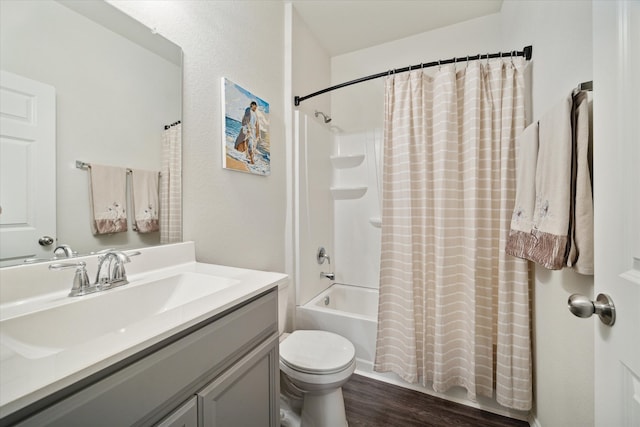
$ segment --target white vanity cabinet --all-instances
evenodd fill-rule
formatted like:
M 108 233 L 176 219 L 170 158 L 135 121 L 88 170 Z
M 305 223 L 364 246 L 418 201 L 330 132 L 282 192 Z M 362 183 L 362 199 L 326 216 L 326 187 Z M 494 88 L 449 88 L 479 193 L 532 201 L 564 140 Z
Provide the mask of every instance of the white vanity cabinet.
M 172 426 L 212 426 L 275 427 L 279 425 L 279 385 L 277 306 L 277 287 L 223 312 L 145 350 L 23 409 L 14 420 L 3 419 L 1 425 L 40 426 L 144 426 L 149 425 Z

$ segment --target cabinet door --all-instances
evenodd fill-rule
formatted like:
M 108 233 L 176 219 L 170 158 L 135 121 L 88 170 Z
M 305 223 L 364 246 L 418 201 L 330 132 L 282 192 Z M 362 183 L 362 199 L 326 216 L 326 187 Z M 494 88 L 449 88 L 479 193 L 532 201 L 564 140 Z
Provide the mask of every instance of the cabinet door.
M 274 336 L 263 343 L 231 367 L 198 394 L 198 408 L 200 416 L 200 425 L 207 427 L 260 427 L 269 426 L 276 427 L 279 419 L 278 408 L 279 390 L 278 383 L 279 379 L 278 370 L 278 337 L 276 333 Z
M 195 396 L 190 399 L 157 425 L 157 427 L 198 427 L 197 406 L 197 397 Z

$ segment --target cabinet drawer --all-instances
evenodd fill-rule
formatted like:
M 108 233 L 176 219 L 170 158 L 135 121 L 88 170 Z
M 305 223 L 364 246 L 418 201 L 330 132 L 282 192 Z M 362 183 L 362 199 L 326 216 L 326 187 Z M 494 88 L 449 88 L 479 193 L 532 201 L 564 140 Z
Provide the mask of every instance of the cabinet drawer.
M 148 425 L 159 421 L 191 395 L 195 393 L 232 364 L 275 332 L 277 335 L 277 290 L 275 289 L 261 297 L 205 325 L 172 343 L 151 353 L 120 370 L 106 374 L 98 381 L 67 396 L 62 396 L 63 400 L 37 413 L 19 424 L 25 426 L 85 426 Z

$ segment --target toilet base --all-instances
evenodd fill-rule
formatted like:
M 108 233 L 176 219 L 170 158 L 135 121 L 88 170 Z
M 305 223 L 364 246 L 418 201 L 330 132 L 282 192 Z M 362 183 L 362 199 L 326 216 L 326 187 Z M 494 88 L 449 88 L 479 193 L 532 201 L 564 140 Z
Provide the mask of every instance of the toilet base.
M 348 427 L 347 423 L 343 396 L 341 387 L 322 393 L 305 393 L 303 403 L 301 418 L 301 427 Z

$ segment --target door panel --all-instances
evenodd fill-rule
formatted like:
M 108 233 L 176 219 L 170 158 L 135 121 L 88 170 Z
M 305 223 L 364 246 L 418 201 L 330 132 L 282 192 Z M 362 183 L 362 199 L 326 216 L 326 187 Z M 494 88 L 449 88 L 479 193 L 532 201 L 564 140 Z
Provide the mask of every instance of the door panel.
M 54 246 L 41 246 L 38 242 L 41 237 L 49 235 L 55 242 L 56 232 L 56 185 L 55 114 L 55 88 L 5 71 L 1 71 L 0 80 L 0 263 L 6 264 L 8 260 L 32 257 L 50 258 Z
M 616 323 L 610 327 L 604 325 L 595 318 L 595 426 L 640 426 L 640 420 L 640 281 L 640 104 L 639 100 L 640 86 L 638 79 L 640 72 L 640 1 L 593 1 L 594 42 L 594 204 L 595 234 L 595 294 L 604 293 L 610 296 L 616 306 Z

